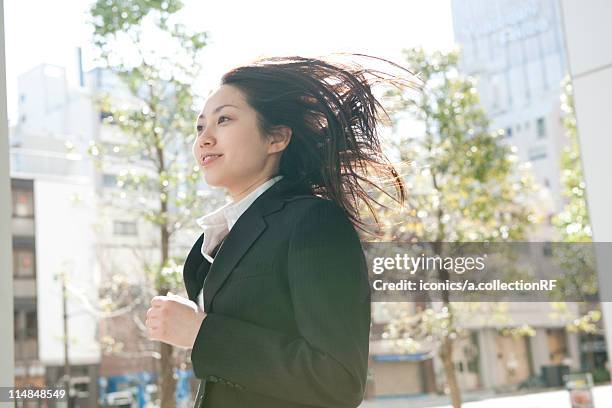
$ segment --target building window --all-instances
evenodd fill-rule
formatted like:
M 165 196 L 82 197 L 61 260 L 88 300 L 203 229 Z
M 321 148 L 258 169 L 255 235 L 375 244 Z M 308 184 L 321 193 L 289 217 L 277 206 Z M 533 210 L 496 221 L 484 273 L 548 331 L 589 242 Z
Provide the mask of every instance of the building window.
M 37 315 L 36 310 L 16 310 L 14 313 L 14 335 L 15 339 L 21 341 L 26 340 L 37 339 Z
M 13 276 L 17 278 L 30 278 L 34 277 L 34 260 L 35 258 L 33 249 L 29 248 L 25 248 L 15 247 L 13 250 Z
M 135 222 L 114 221 L 114 226 L 113 231 L 114 235 L 131 236 L 137 236 L 137 226 Z
M 20 117 L 21 123 L 25 123 L 26 121 L 26 115 L 21 115 L 21 119 Z
M 26 100 L 26 94 L 22 93 L 20 95 L 20 103 L 24 103 Z
M 37 339 L 37 318 L 36 311 L 34 310 L 32 311 L 27 311 L 25 314 L 25 339 Z
M 16 311 L 14 311 L 14 336 L 15 340 L 19 340 L 21 339 L 20 334 L 21 336 L 21 327 L 20 316 L 20 312 Z
M 471 359 L 467 364 L 467 370 L 468 372 L 477 374 L 479 373 L 478 360 L 479 359 Z
M 500 96 L 500 87 L 498 79 L 496 75 L 491 81 L 492 101 L 492 105 L 494 109 L 495 109 L 499 108 Z
M 528 159 L 529 161 L 533 161 L 545 158 L 547 157 L 546 147 L 544 146 L 539 146 L 529 149 L 528 154 Z
M 117 179 L 116 175 L 110 174 L 103 174 L 103 186 L 106 187 L 111 187 L 109 188 L 117 187 L 116 182 L 117 184 Z
M 507 139 L 508 138 L 512 137 L 512 127 L 507 127 L 505 131 Z
M 546 131 L 545 120 L 543 117 L 539 117 L 536 122 L 537 130 L 537 134 L 538 138 L 544 138 L 546 135 Z
M 19 217 L 30 218 L 34 216 L 33 203 L 33 192 L 30 190 L 14 189 L 12 193 L 13 207 L 13 217 Z

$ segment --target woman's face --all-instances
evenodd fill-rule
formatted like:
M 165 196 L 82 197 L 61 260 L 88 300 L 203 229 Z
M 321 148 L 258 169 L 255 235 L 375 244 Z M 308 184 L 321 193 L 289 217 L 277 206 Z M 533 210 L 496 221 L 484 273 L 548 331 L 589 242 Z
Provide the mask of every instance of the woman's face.
M 274 174 L 278 163 L 280 159 L 279 144 L 263 138 L 257 125 L 257 113 L 247 102 L 242 92 L 237 88 L 230 85 L 222 85 L 208 97 L 196 123 L 197 136 L 192 149 L 194 157 L 202 170 L 207 184 L 213 186 L 226 188 L 234 199 L 239 199 Z M 212 154 L 217 156 L 204 158 Z

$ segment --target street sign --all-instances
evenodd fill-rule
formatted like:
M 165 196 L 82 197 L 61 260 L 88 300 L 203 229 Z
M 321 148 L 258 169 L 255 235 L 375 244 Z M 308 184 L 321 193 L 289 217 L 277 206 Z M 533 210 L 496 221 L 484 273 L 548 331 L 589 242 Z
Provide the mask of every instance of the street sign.
M 564 380 L 566 387 L 569 392 L 571 404 L 571 408 L 595 408 L 592 393 L 593 381 L 591 373 L 580 373 L 576 374 L 564 375 Z

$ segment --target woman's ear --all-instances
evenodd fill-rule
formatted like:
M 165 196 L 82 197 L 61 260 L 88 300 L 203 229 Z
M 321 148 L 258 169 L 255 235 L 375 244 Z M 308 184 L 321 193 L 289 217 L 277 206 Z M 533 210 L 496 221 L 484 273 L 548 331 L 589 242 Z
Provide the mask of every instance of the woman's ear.
M 289 126 L 280 125 L 279 126 L 275 126 L 270 135 L 269 153 L 275 153 L 279 152 L 283 150 L 287 147 L 290 142 L 292 134 L 292 130 Z

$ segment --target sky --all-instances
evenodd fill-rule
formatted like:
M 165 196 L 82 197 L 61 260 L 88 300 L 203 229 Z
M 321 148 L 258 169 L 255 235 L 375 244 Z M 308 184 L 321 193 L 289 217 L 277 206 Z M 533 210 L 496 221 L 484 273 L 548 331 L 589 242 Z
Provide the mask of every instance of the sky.
M 375 1 L 349 0 L 311 0 L 307 2 L 277 1 L 218 1 L 184 0 L 185 6 L 179 18 L 191 29 L 209 32 L 209 42 L 203 54 L 204 68 L 201 78 L 194 84 L 196 94 L 206 95 L 226 70 L 242 62 L 247 62 L 260 55 L 291 55 L 314 56 L 337 52 L 357 52 L 366 53 L 401 62 L 401 49 L 419 45 L 428 50 L 450 50 L 454 45 L 450 0 L 379 0 Z M 7 73 L 8 111 L 10 124 L 17 119 L 17 77 L 43 62 L 66 67 L 70 83 L 77 83 L 76 47 L 83 47 L 84 69 L 94 68 L 90 27 L 87 23 L 90 0 L 4 0 Z

